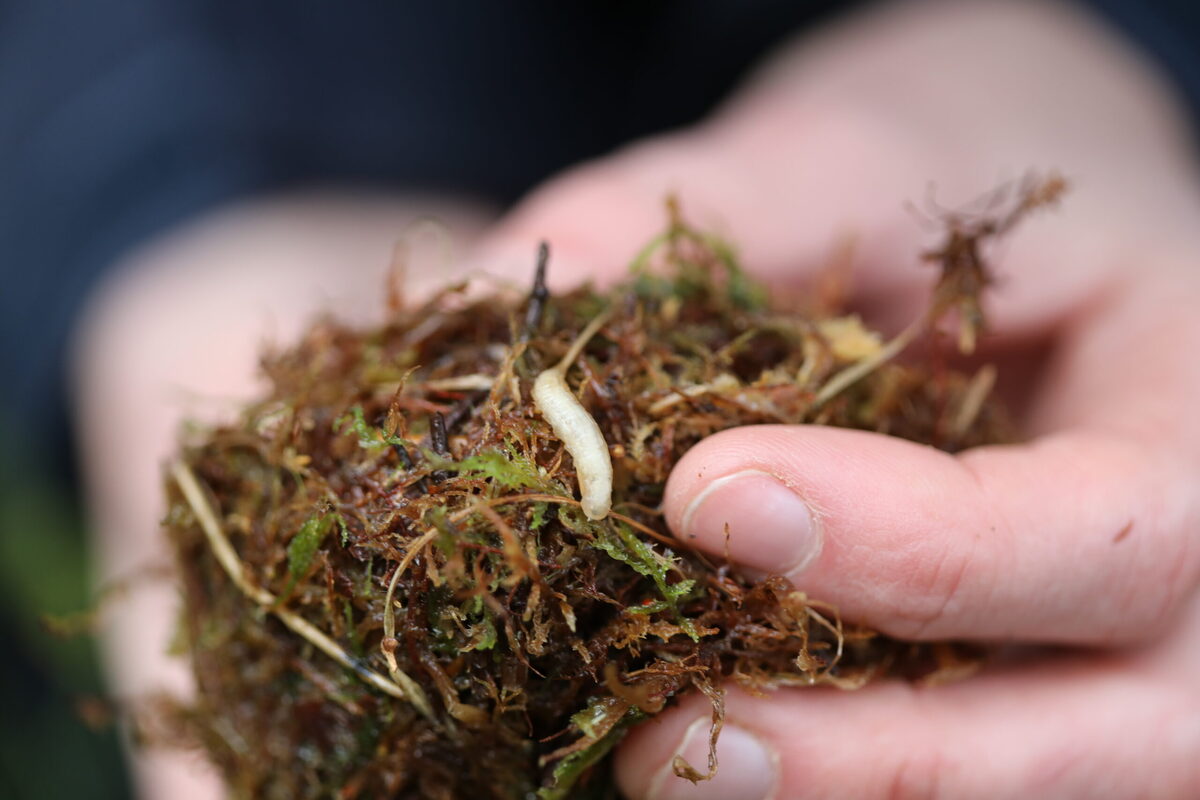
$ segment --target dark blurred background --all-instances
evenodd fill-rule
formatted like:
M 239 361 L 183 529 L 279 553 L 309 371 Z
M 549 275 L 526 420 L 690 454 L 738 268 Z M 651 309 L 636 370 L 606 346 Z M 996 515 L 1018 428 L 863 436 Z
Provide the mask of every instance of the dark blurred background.
M 301 0 L 10 0 L 0 3 L 0 639 L 0 798 L 123 797 L 131 793 L 114 729 L 95 717 L 104 689 L 90 638 L 51 636 L 41 617 L 85 611 L 94 603 L 64 380 L 64 355 L 73 322 L 105 270 L 138 243 L 182 221 L 235 200 L 296 187 L 327 185 L 444 191 L 507 205 L 555 171 L 640 136 L 698 121 L 771 49 L 787 36 L 856 4 L 791 0 L 616 0 L 584 2 L 318 3 Z M 1091 2 L 1161 63 L 1196 109 L 1200 91 L 1200 13 L 1191 2 Z

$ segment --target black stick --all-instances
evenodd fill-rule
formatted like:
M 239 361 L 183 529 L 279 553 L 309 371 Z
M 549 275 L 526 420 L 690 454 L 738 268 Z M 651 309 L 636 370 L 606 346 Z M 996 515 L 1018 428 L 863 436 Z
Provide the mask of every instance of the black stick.
M 440 455 L 450 456 L 445 418 L 441 412 L 434 412 L 430 422 L 430 438 L 432 450 Z M 436 482 L 440 482 L 449 477 L 449 472 L 442 470 L 437 470 L 431 473 L 431 478 Z
M 533 287 L 529 298 L 521 334 L 520 341 L 528 341 L 539 328 L 544 314 L 544 310 L 550 293 L 546 285 L 546 276 L 549 254 L 548 243 L 544 241 L 539 244 Z
M 412 471 L 415 465 L 410 454 L 403 444 L 395 443 L 394 447 L 401 465 L 405 470 Z
M 430 430 L 431 444 L 432 448 L 440 455 L 449 455 L 448 440 L 445 416 L 440 412 L 435 412 L 432 417 Z

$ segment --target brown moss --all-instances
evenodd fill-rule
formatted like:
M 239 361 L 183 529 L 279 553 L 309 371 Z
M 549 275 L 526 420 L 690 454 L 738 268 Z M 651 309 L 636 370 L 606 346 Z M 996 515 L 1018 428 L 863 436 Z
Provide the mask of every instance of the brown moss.
M 1011 224 L 947 218 L 950 232 L 938 258 L 944 272 L 928 314 L 890 345 L 835 308 L 807 318 L 771 305 L 723 244 L 684 225 L 675 213 L 668 230 L 637 258 L 628 281 L 606 292 L 585 288 L 550 298 L 540 277 L 530 300 L 500 296 L 470 301 L 457 286 L 369 331 L 322 319 L 292 348 L 263 361 L 273 388 L 232 426 L 212 430 L 187 446 L 168 486 L 167 529 L 178 556 L 187 610 L 184 623 L 200 691 L 188 725 L 241 797 L 549 798 L 615 796 L 604 756 L 632 723 L 659 712 L 683 692 L 699 690 L 713 699 L 719 728 L 721 687 L 731 681 L 758 691 L 785 685 L 857 686 L 884 673 L 916 678 L 961 670 L 975 656 L 968 648 L 899 642 L 839 623 L 836 613 L 775 576 L 758 582 L 671 539 L 659 510 L 665 478 L 685 451 L 709 434 L 739 425 L 813 423 L 878 431 L 953 451 L 1009 437 L 1003 414 L 986 398 L 993 374 L 970 375 L 889 360 L 905 343 L 958 308 L 967 345 L 981 326 L 977 294 L 987 279 L 977 246 Z M 616 472 L 612 515 L 593 523 L 580 512 L 571 457 L 531 404 L 532 379 L 559 359 L 587 322 L 608 308 L 613 313 L 568 372 L 568 385 L 599 423 Z M 1013 208 L 1034 207 L 1029 200 L 1044 182 L 1022 190 Z M 716 765 L 680 765 L 679 772 L 697 779 Z

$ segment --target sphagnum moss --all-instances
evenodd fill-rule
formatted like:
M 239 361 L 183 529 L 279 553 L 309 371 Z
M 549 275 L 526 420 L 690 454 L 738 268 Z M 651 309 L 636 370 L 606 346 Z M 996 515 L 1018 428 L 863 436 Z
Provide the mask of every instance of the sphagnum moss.
M 585 287 L 554 297 L 545 290 L 545 250 L 530 297 L 468 300 L 457 286 L 369 331 L 321 320 L 293 347 L 263 361 L 273 389 L 232 424 L 187 445 L 169 478 L 167 530 L 177 552 L 186 606 L 184 627 L 200 690 L 187 722 L 238 797 L 524 798 L 616 797 L 605 756 L 632 724 L 659 712 L 685 691 L 702 691 L 714 704 L 713 741 L 720 730 L 722 686 L 732 683 L 755 689 L 826 684 L 850 689 L 885 674 L 925 679 L 960 673 L 975 657 L 964 645 L 912 645 L 841 624 L 835 610 L 797 591 L 782 577 L 752 580 L 671 538 L 659 510 L 666 476 L 687 449 L 709 434 L 740 425 L 813 423 L 877 431 L 953 451 L 1008 438 L 1008 425 L 988 396 L 995 371 L 959 374 L 936 359 L 926 366 L 891 361 L 908 342 L 955 316 L 962 350 L 972 348 L 983 321 L 977 297 L 989 278 L 979 248 L 1029 210 L 1056 199 L 1062 181 L 1027 181 L 1002 215 L 947 216 L 944 246 L 928 255 L 943 269 L 927 313 L 890 343 L 836 309 L 806 316 L 773 307 L 723 243 L 687 227 L 674 212 L 668 230 L 636 258 L 629 280 L 604 293 Z M 608 452 L 592 453 L 598 440 L 559 429 L 554 401 L 590 417 Z M 611 463 L 611 497 L 588 496 L 602 491 L 587 472 L 601 455 Z M 552 372 L 556 399 L 534 404 L 538 376 Z M 698 780 L 718 767 L 712 757 L 706 765 L 676 764 L 677 773 Z

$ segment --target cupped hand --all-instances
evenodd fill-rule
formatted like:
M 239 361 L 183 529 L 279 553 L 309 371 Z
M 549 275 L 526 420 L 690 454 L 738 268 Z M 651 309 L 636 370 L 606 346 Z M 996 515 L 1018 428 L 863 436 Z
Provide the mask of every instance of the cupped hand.
M 731 692 L 716 778 L 694 786 L 671 773 L 673 755 L 703 764 L 710 713 L 701 699 L 688 700 L 633 734 L 618 755 L 619 782 L 630 798 L 971 797 L 1194 797 L 1200 790 L 1200 606 L 1195 595 L 1200 573 L 1200 319 L 1200 247 L 1190 230 L 1200 206 L 1185 133 L 1170 98 L 1152 73 L 1094 22 L 1065 7 L 1004 4 L 907 4 L 860 19 L 786 52 L 720 114 L 689 132 L 647 141 L 560 177 L 529 198 L 488 238 L 479 258 L 508 272 L 527 262 L 535 239 L 550 239 L 560 286 L 587 273 L 612 276 L 660 225 L 662 197 L 676 192 L 693 222 L 730 233 L 751 270 L 777 283 L 801 281 L 822 264 L 839 236 L 856 236 L 856 304 L 886 326 L 916 316 L 934 277 L 915 263 L 925 234 L 903 205 L 932 181 L 951 203 L 1029 168 L 1058 168 L 1075 186 L 1061 210 L 1020 228 L 1000 254 L 1000 282 L 988 304 L 992 331 L 985 356 L 1024 365 L 1022 385 L 1009 386 L 1026 410 L 1028 440 L 1021 444 L 973 449 L 955 456 L 872 433 L 803 426 L 753 426 L 712 436 L 690 451 L 671 474 L 663 509 L 675 534 L 719 556 L 726 550 L 743 567 L 786 575 L 801 589 L 838 607 L 844 617 L 913 640 L 957 638 L 1073 647 L 999 663 L 971 681 L 934 690 L 885 683 L 859 691 L 790 690 L 759 698 Z

